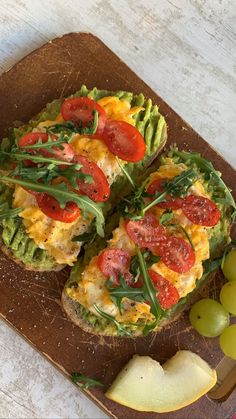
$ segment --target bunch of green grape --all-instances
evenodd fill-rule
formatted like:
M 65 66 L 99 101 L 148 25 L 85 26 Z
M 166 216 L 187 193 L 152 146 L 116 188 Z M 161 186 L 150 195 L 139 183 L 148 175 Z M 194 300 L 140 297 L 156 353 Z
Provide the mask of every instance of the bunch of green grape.
M 236 360 L 236 324 L 229 325 L 230 323 L 230 314 L 236 315 L 236 248 L 233 248 L 225 257 L 222 268 L 224 275 L 229 282 L 225 283 L 222 288 L 220 294 L 220 303 L 210 298 L 206 298 L 199 301 L 192 306 L 189 317 L 192 325 L 200 334 L 206 337 L 213 337 L 220 336 L 219 340 L 220 346 L 224 354 Z

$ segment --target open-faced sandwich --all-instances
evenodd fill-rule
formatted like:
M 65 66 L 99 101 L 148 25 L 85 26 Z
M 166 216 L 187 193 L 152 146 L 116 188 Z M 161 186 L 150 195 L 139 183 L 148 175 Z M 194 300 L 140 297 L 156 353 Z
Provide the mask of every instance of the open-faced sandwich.
M 166 142 L 167 128 L 164 118 L 150 99 L 145 99 L 142 94 L 136 95 L 125 91 L 111 92 L 97 89 L 89 90 L 83 85 L 80 90 L 65 100 L 55 100 L 26 125 L 12 129 L 10 137 L 3 139 L 1 146 L 0 205 L 1 242 L 2 250 L 25 268 L 39 271 L 58 270 L 67 265 L 73 265 L 76 260 L 83 242 L 89 234 L 96 232 L 103 236 L 104 214 L 107 214 L 121 196 L 128 192 L 129 186 L 125 174 L 131 174 L 134 179 L 145 175 L 145 169 L 150 165 Z
M 230 192 L 211 163 L 204 159 L 198 153 L 182 152 L 174 148 L 168 154 L 161 157 L 160 166 L 138 187 L 130 180 L 133 190 L 120 204 L 117 211 L 121 216 L 118 226 L 113 232 L 105 247 L 97 241 L 88 245 L 84 255 L 74 267 L 63 292 L 62 301 L 65 310 L 72 321 L 86 331 L 96 334 L 134 336 L 145 334 L 151 331 L 156 331 L 176 317 L 195 291 L 209 278 L 209 274 L 219 265 L 218 261 L 230 239 L 230 228 L 235 208 L 235 204 Z

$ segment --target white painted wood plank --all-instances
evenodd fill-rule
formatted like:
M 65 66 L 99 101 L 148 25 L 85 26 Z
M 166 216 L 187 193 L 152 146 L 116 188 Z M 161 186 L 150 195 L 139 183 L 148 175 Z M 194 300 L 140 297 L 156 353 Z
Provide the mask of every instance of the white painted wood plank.
M 45 359 L 2 321 L 0 321 L 0 417 L 3 418 L 68 418 L 83 419 L 91 418 L 102 419 L 108 417 L 98 408 Z
M 135 0 L 1 0 L 0 5 L 0 72 L 6 70 L 25 55 L 50 39 L 68 32 L 77 31 L 89 31 L 98 36 L 116 53 L 143 79 L 157 92 L 189 123 L 232 164 L 236 166 L 236 47 L 236 0 L 151 0 L 147 1 Z M 99 418 L 104 416 L 93 404 L 86 399 L 68 382 L 18 336 L 5 325 L 1 325 L 0 364 L 0 417 L 42 417 Z

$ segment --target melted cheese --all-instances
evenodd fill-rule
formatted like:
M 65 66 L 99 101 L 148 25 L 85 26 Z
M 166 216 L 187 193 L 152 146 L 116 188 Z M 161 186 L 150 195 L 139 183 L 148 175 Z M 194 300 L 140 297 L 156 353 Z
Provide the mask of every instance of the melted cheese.
M 153 321 L 153 316 L 150 312 L 150 306 L 144 303 L 134 302 L 125 298 L 123 301 L 123 311 L 120 315 L 117 306 L 113 303 L 105 286 L 107 279 L 98 268 L 96 255 L 85 268 L 83 272 L 77 289 L 72 288 L 67 290 L 69 296 L 77 301 L 94 313 L 93 304 L 97 304 L 102 310 L 111 315 L 115 316 L 118 321 L 125 322 L 130 322 Z M 196 261 L 193 267 L 187 272 L 182 274 L 172 271 L 161 261 L 152 265 L 151 268 L 171 282 L 177 289 L 181 299 L 189 293 L 195 288 L 196 281 L 201 278 L 203 272 L 202 261 L 209 259 L 209 246 L 208 229 L 192 223 L 186 218 L 181 209 L 174 211 L 174 215 L 173 222 L 181 225 L 187 232 L 194 246 Z M 119 227 L 114 230 L 112 238 L 108 242 L 107 248 L 118 248 L 126 250 L 130 256 L 135 255 L 135 245 L 126 232 L 124 225 L 124 221 L 121 219 Z M 175 165 L 169 160 L 166 164 L 160 167 L 159 170 L 151 175 L 149 184 L 155 179 L 161 177 L 172 178 L 187 169 L 185 165 Z M 205 190 L 201 181 L 197 181 L 188 191 L 192 193 L 207 196 Z M 155 206 L 154 213 L 158 221 L 164 210 Z M 170 234 L 186 239 L 184 233 L 179 230 Z

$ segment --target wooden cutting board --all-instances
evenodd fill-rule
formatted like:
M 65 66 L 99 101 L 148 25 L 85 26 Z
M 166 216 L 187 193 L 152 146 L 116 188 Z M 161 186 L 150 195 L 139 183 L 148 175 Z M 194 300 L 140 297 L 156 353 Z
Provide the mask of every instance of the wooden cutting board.
M 30 343 L 67 376 L 74 370 L 104 382 L 106 389 L 120 370 L 133 354 L 149 355 L 163 363 L 180 349 L 189 349 L 199 354 L 214 368 L 223 357 L 218 345 L 218 339 L 205 339 L 197 334 L 190 326 L 187 314 L 183 314 L 180 319 L 158 334 L 136 339 L 99 337 L 85 333 L 69 321 L 61 309 L 60 298 L 63 287 L 69 273 L 68 269 L 55 273 L 37 273 L 24 271 L 0 253 L 0 310 L 3 318 Z M 223 173 L 223 179 L 234 190 L 236 183 L 236 171 L 218 154 L 156 94 L 111 51 L 97 37 L 87 33 L 72 33 L 56 39 L 33 52 L 0 77 L 0 139 L 5 133 L 7 128 L 13 125 L 15 121 L 26 122 L 49 102 L 56 98 L 69 95 L 85 84 L 90 88 L 96 86 L 101 89 L 118 90 L 129 90 L 135 93 L 142 92 L 160 106 L 160 111 L 167 119 L 169 129 L 168 145 L 174 142 L 182 149 L 198 151 Z M 194 418 L 228 418 L 234 413 L 236 392 L 234 391 L 222 404 L 204 397 L 189 407 L 165 415 L 165 419 L 172 418 L 179 419 Z M 158 414 L 137 412 L 106 399 L 102 390 L 94 388 L 86 393 L 110 415 L 119 418 L 142 419 L 164 417 Z M 201 292 L 205 295 L 216 295 L 222 281 L 218 273 L 209 289 Z

